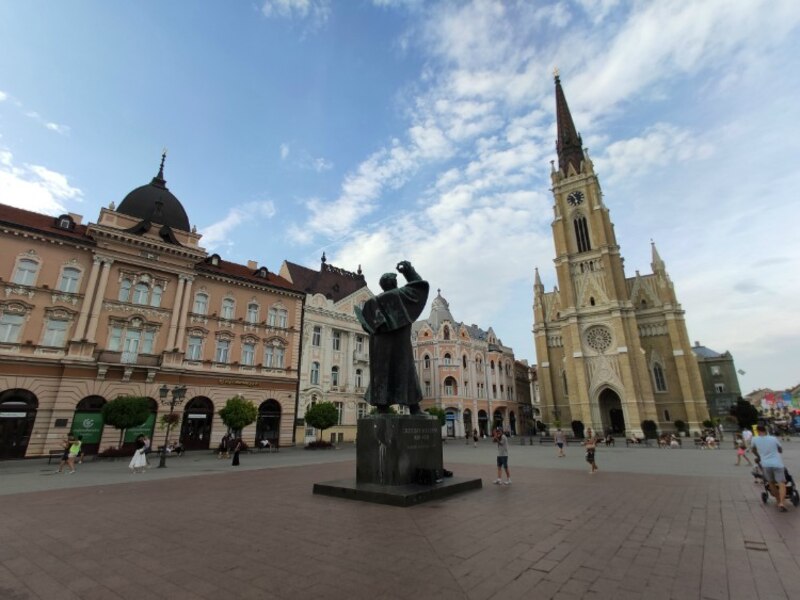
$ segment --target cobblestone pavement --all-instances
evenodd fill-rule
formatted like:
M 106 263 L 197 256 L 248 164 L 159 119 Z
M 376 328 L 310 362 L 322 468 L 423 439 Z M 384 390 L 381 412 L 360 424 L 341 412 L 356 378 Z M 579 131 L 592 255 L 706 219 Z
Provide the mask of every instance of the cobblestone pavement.
M 238 471 L 207 453 L 170 460 L 169 468 L 132 476 L 124 463 L 85 463 L 75 475 L 53 475 L 45 461 L 2 462 L 0 473 L 0 596 L 3 600 L 155 598 L 184 599 L 259 598 L 437 599 L 540 598 L 720 598 L 800 598 L 800 508 L 781 515 L 773 504 L 763 506 L 747 467 L 735 467 L 733 449 L 715 451 L 602 448 L 598 453 L 599 474 L 589 476 L 579 448 L 569 447 L 567 459 L 557 459 L 551 447 L 511 446 L 512 486 L 494 486 L 493 448 L 487 442 L 476 448 L 451 441 L 445 449 L 446 463 L 457 475 L 483 477 L 484 489 L 410 508 L 396 508 L 311 495 L 312 483 L 355 475 L 353 447 L 332 453 L 288 449 L 272 455 L 246 455 Z M 786 461 L 800 473 L 800 443 L 787 444 Z

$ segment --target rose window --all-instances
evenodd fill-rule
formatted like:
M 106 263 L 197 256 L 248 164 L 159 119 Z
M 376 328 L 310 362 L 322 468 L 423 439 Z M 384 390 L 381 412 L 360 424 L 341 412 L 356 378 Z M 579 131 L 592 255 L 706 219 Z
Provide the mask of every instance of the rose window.
M 588 329 L 586 333 L 586 341 L 589 347 L 601 353 L 607 350 L 611 346 L 612 340 L 611 332 L 606 327 L 600 326 L 595 326 Z

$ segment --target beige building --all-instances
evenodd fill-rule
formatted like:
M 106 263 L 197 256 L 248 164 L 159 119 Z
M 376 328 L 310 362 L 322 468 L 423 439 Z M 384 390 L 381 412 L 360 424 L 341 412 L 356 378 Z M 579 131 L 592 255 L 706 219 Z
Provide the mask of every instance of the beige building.
M 354 314 L 354 306 L 360 306 L 372 296 L 359 266 L 358 272 L 352 272 L 330 265 L 323 254 L 319 271 L 286 261 L 281 266 L 280 275 L 306 294 L 304 319 L 299 403 L 296 439 L 300 441 L 314 441 L 317 432 L 312 428 L 306 428 L 303 417 L 307 408 L 319 402 L 332 402 L 338 408 L 339 424 L 323 432 L 330 442 L 355 441 L 357 419 L 367 414 L 370 409 L 364 397 L 369 380 L 369 360 L 368 335 L 363 331 Z
M 0 233 L 3 250 L 0 265 L 0 459 L 47 455 L 70 432 L 83 434 L 88 452 L 117 444 L 118 432 L 102 425 L 101 407 L 121 394 L 149 397 L 152 415 L 146 424 L 126 434 L 126 442 L 141 432 L 152 435 L 155 447 L 164 442 L 164 432 L 156 426 L 157 416 L 168 410 L 159 401 L 161 387 L 186 386 L 185 402 L 177 408 L 182 417 L 172 439 L 180 438 L 189 450 L 213 447 L 226 431 L 217 413 L 228 398 L 241 394 L 259 407 L 259 420 L 242 432 L 249 443 L 264 437 L 285 446 L 293 441 L 300 356 L 300 325 L 304 295 L 287 280 L 254 263 L 239 265 L 206 253 L 179 200 L 167 189 L 162 166 L 153 181 L 130 192 L 118 207 L 103 208 L 96 223 L 83 224 L 78 214 L 52 217 L 0 204 Z
M 464 437 L 466 431 L 478 430 L 482 435 L 489 435 L 491 427 L 500 426 L 516 434 L 519 410 L 515 386 L 514 354 L 512 349 L 504 346 L 490 327 L 487 332 L 476 325 L 467 325 L 456 321 L 451 314 L 448 302 L 441 296 L 440 289 L 432 302 L 430 316 L 426 319 L 415 322 L 412 327 L 412 345 L 423 395 L 422 408 L 439 407 L 446 412 L 445 436 L 450 437 Z
M 551 176 L 554 205 L 553 233 L 556 253 L 555 264 L 558 284 L 554 291 L 545 293 L 537 268 L 534 289 L 534 340 L 537 356 L 543 420 L 552 427 L 558 422 L 567 428 L 574 419 L 599 432 L 642 435 L 642 421 L 654 420 L 659 430 L 673 431 L 675 420 L 684 420 L 694 432 L 708 416 L 700 373 L 690 343 L 682 309 L 663 260 L 652 245 L 652 273 L 626 277 L 619 245 L 592 163 L 575 128 L 558 76 L 555 77 L 558 169 L 553 166 Z

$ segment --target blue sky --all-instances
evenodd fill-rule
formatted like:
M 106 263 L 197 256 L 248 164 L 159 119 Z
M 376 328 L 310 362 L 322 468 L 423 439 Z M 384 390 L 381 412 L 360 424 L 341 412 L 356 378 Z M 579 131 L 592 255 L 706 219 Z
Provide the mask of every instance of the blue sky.
M 552 71 L 557 64 L 576 124 L 594 160 L 629 274 L 650 272 L 650 238 L 655 240 L 682 301 L 691 339 L 735 356 L 744 393 L 759 387 L 783 388 L 800 381 L 796 364 L 800 353 L 799 274 L 800 170 L 793 164 L 800 153 L 800 4 L 787 0 L 626 2 L 622 0 L 425 2 L 410 0 L 284 0 L 228 2 L 84 2 L 0 2 L 0 202 L 46 212 L 72 211 L 94 221 L 100 209 L 154 176 L 163 146 L 168 148 L 166 179 L 203 235 L 205 248 L 237 262 L 254 259 L 276 271 L 284 258 L 316 267 L 323 249 L 332 263 L 354 271 L 360 263 L 375 290 L 380 274 L 406 258 L 447 298 L 456 319 L 489 327 L 520 357 L 535 361 L 531 334 L 533 269 L 538 266 L 547 290 L 555 285 L 549 180 L 555 135 Z

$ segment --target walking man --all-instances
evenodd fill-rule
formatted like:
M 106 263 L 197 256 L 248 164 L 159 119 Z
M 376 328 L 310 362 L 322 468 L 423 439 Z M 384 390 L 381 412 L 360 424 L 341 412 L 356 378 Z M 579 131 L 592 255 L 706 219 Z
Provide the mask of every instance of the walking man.
M 503 433 L 502 428 L 497 427 L 493 434 L 493 440 L 497 445 L 498 449 L 497 462 L 497 478 L 494 483 L 499 485 L 500 484 L 511 485 L 510 471 L 508 465 L 508 437 Z M 506 476 L 506 480 L 504 483 L 501 477 L 503 468 L 505 470 Z
M 556 432 L 554 438 L 555 444 L 558 448 L 558 452 L 557 457 L 564 457 L 565 455 L 564 450 L 564 446 L 566 442 L 564 434 L 560 428 Z
M 778 440 L 772 435 L 768 434 L 765 426 L 760 424 L 757 427 L 757 436 L 752 439 L 751 444 L 752 451 L 759 460 L 764 473 L 764 479 L 769 485 L 770 491 L 778 502 L 778 511 L 783 512 L 788 511 L 785 505 L 786 491 L 785 469 L 781 456 L 782 448 Z

